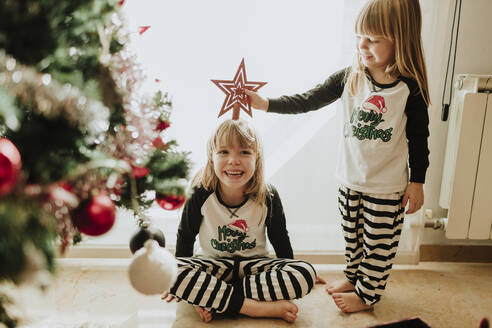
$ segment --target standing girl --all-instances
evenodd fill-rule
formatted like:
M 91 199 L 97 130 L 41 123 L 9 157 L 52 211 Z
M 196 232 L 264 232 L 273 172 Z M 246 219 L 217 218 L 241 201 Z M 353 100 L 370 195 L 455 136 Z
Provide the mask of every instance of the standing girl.
M 175 283 L 163 297 L 183 299 L 192 304 L 205 322 L 209 322 L 214 314 L 223 313 L 233 315 L 239 313 L 254 317 L 277 317 L 293 323 L 297 317 L 297 306 L 287 300 L 301 298 L 310 292 L 316 280 L 315 269 L 308 263 L 294 259 L 281 202 L 275 187 L 264 183 L 262 146 L 254 129 L 244 121 L 226 120 L 217 129 L 209 141 L 207 149 L 208 161 L 204 169 L 194 180 L 194 193 L 185 205 L 177 235 L 176 254 L 178 262 L 178 275 Z M 198 233 L 203 256 L 193 257 L 194 241 Z M 266 234 L 275 251 L 278 258 L 268 258 Z
M 346 244 L 345 256 L 346 260 L 345 279 L 333 282 L 325 288 L 343 312 L 355 312 L 369 309 L 379 301 L 384 290 L 393 263 L 402 229 L 405 207 L 409 201 L 408 214 L 416 212 L 422 205 L 424 198 L 423 185 L 428 164 L 428 116 L 429 94 L 421 40 L 421 12 L 418 0 L 370 0 L 360 12 L 355 25 L 357 54 L 354 64 L 333 74 L 324 83 L 305 93 L 273 99 L 266 99 L 253 92 L 246 90 L 253 107 L 278 113 L 302 113 L 321 108 L 341 98 L 343 105 L 343 137 L 340 143 L 336 175 L 340 181 L 339 196 L 339 208 L 343 218 L 342 227 Z

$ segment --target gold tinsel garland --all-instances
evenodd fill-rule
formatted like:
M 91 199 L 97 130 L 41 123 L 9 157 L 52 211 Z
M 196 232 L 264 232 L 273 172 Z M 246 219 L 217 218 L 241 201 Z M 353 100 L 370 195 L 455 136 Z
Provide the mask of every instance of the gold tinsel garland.
M 15 58 L 6 54 L 3 50 L 0 50 L 0 86 L 16 97 L 21 103 L 34 103 L 37 110 L 43 115 L 48 118 L 53 118 L 63 115 L 71 125 L 77 126 L 93 140 L 97 140 L 104 137 L 104 133 L 108 130 L 110 110 L 100 102 L 87 97 L 75 87 L 67 83 L 63 85 L 52 79 L 51 75 L 47 73 L 41 73 L 32 68 L 23 65 L 18 63 Z M 5 122 L 9 128 L 17 127 L 19 123 L 15 117 L 8 117 Z

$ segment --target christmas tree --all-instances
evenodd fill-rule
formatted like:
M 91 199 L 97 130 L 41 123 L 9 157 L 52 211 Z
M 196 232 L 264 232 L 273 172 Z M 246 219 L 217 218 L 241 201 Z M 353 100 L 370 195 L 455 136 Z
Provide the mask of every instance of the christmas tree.
M 140 89 L 144 76 L 127 46 L 129 33 L 125 29 L 119 13 L 123 0 L 2 0 L 0 4 L 0 270 L 0 282 L 12 282 L 18 285 L 29 280 L 44 286 L 55 269 L 55 256 L 82 239 L 84 235 L 98 236 L 108 231 L 115 221 L 115 205 L 133 210 L 138 224 L 145 227 L 149 222 L 142 212 L 155 201 L 164 208 L 171 210 L 183 205 L 189 165 L 187 154 L 177 151 L 175 140 L 164 141 L 172 104 L 167 94 L 161 91 L 152 96 L 142 95 Z M 0 293 L 0 321 L 8 327 L 16 327 L 16 319 L 9 316 L 5 306 L 9 301 L 8 296 Z

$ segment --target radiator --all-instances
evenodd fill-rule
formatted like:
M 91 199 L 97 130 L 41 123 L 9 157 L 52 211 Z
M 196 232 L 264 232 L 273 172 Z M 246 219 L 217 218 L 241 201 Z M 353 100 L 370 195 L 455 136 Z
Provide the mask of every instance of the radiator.
M 492 75 L 457 75 L 449 117 L 448 135 L 445 154 L 439 205 L 448 210 L 448 220 L 446 230 L 446 237 L 450 239 L 491 239 L 492 213 L 492 93 Z

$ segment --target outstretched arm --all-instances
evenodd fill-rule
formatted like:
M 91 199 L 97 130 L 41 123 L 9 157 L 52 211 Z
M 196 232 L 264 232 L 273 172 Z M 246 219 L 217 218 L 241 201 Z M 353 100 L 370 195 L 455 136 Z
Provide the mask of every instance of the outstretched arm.
M 344 89 L 344 78 L 349 69 L 343 69 L 334 73 L 325 81 L 314 88 L 301 94 L 296 94 L 288 96 L 282 96 L 278 98 L 265 98 L 256 93 L 249 90 L 245 90 L 246 95 L 248 96 L 252 107 L 258 109 L 270 112 L 285 114 L 294 114 L 303 113 L 319 109 L 332 103 L 341 97 Z

